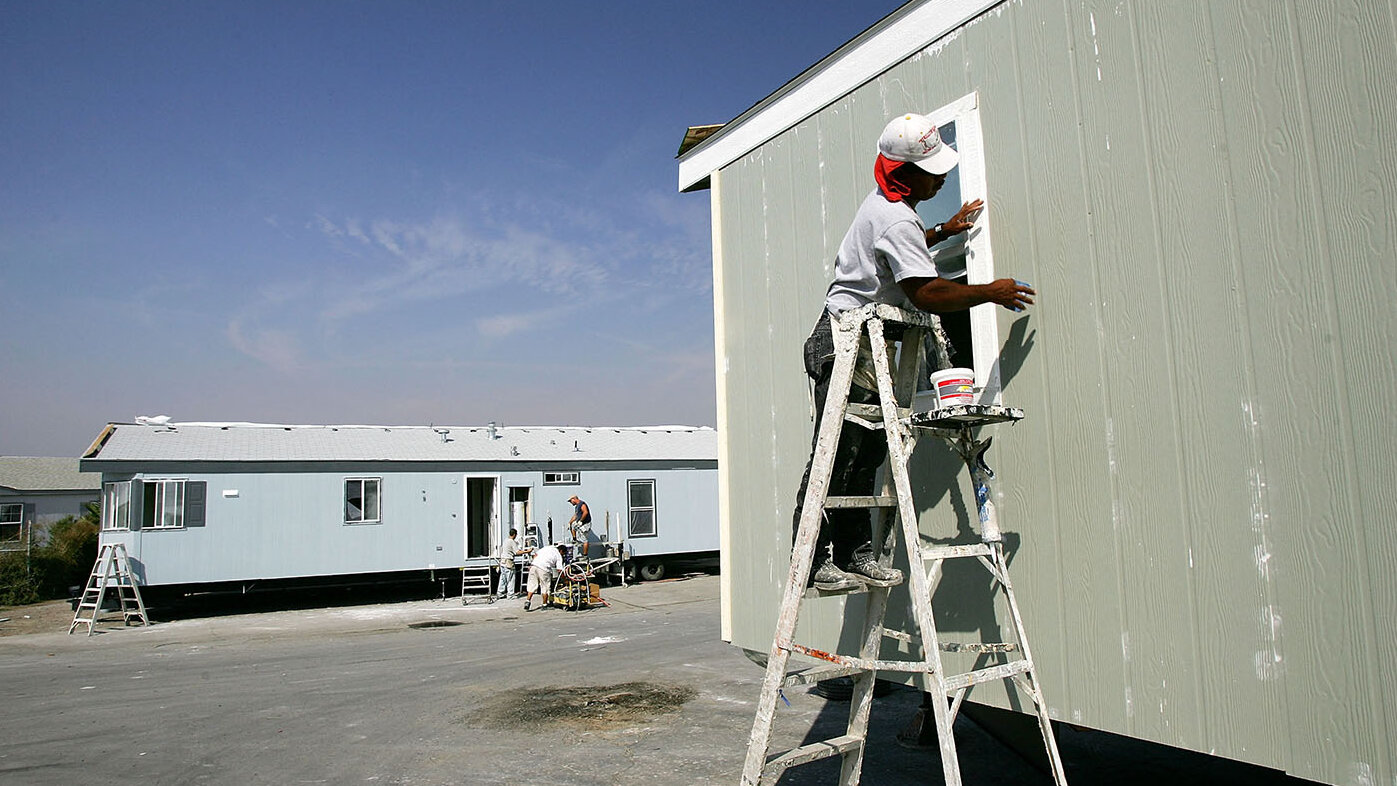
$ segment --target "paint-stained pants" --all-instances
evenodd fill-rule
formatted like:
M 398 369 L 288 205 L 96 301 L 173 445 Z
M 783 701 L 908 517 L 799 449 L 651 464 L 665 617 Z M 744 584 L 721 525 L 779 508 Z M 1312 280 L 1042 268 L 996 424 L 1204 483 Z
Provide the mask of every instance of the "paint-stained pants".
M 842 428 L 828 491 L 829 496 L 866 496 L 873 495 L 877 471 L 887 455 L 886 436 L 882 429 L 868 429 L 846 422 Z M 816 545 L 813 567 L 817 568 L 832 556 L 836 566 L 844 567 L 854 559 L 873 555 L 871 519 L 867 509 L 836 509 L 827 511 Z M 834 362 L 834 345 L 829 315 L 825 311 L 804 345 L 804 366 L 815 385 L 814 392 L 816 410 L 811 452 L 797 496 L 793 519 L 793 541 L 798 528 L 813 461 Z M 878 403 L 877 393 L 852 384 L 848 401 L 852 403 Z

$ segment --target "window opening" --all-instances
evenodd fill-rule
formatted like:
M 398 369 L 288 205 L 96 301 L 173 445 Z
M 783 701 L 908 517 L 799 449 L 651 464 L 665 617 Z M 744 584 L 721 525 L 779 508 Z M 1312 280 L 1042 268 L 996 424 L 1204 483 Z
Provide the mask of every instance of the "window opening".
M 940 129 L 944 141 L 959 152 L 959 162 L 934 198 L 917 205 L 917 212 L 928 228 L 949 218 L 966 202 L 986 198 L 985 158 L 977 95 L 972 93 L 926 114 Z M 941 315 L 942 324 L 952 345 L 952 365 L 974 369 L 976 387 L 982 391 L 978 400 L 987 403 L 999 402 L 1000 382 L 998 364 L 999 343 L 996 305 L 985 304 L 966 311 Z M 989 238 L 990 220 L 994 205 L 988 204 L 971 231 L 933 246 L 932 253 L 939 276 L 971 284 L 989 283 L 995 277 Z M 919 392 L 928 392 L 930 371 L 934 370 L 935 352 L 928 345 L 928 372 L 920 381 Z
M 23 503 L 0 503 L 0 542 L 20 541 L 23 536 Z
M 543 481 L 544 485 L 580 485 L 580 472 L 573 471 L 571 472 L 547 472 L 543 473 Z
M 381 523 L 380 501 L 381 478 L 351 478 L 345 480 L 345 523 L 352 524 Z
M 142 527 L 148 529 L 175 529 L 184 527 L 184 512 L 185 480 L 147 480 L 143 482 Z
M 103 531 L 120 530 L 128 530 L 130 526 L 130 518 L 131 482 L 124 481 L 104 483 L 103 488 L 101 515 L 101 527 Z
M 629 507 L 628 532 L 630 537 L 651 537 L 656 536 L 655 480 L 629 480 L 628 485 L 628 503 Z

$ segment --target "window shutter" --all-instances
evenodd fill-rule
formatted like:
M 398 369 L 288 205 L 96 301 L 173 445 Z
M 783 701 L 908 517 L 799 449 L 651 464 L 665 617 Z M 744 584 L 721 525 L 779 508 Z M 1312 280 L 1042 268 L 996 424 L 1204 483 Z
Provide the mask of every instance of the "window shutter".
M 186 481 L 185 487 L 184 527 L 204 527 L 206 522 L 206 495 L 207 481 Z
M 142 529 L 143 518 L 144 492 L 144 482 L 140 480 L 131 480 L 129 494 L 129 529 L 135 531 Z

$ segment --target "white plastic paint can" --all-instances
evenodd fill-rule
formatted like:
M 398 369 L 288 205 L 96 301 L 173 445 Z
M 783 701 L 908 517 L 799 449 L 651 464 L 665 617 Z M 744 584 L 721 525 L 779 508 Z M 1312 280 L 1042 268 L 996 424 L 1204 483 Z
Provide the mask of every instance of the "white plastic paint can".
M 939 409 L 956 405 L 967 405 L 975 403 L 973 370 L 968 368 L 950 368 L 932 374 L 930 379 L 937 398 Z

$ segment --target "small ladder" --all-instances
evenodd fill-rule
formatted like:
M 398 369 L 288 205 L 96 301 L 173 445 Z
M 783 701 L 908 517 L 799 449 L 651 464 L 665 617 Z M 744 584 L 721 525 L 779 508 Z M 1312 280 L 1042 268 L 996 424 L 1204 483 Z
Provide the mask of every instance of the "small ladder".
M 148 617 L 133 573 L 125 546 L 120 543 L 109 543 L 101 546 L 98 556 L 78 604 L 68 632 L 70 634 L 81 624 L 87 625 L 87 635 L 92 636 L 94 623 L 101 612 L 103 601 L 109 589 L 114 590 L 119 598 L 124 624 L 129 625 L 136 621 L 141 625 L 149 625 Z
M 493 603 L 495 598 L 492 582 L 493 568 L 489 565 L 462 567 L 462 586 L 461 595 L 462 605 L 468 605 L 472 598 L 483 600 L 488 603 Z
M 743 786 L 774 782 L 787 768 L 838 755 L 843 758 L 839 783 L 848 786 L 860 781 L 874 684 L 879 671 L 916 673 L 931 698 L 945 785 L 963 784 L 951 726 L 968 691 L 976 684 L 1001 680 L 1028 697 L 1034 704 L 1055 784 L 1066 786 L 1066 779 L 1012 586 L 988 482 L 994 475 L 983 459 L 991 439 L 974 440 L 974 427 L 1022 419 L 1022 410 L 1000 406 L 959 405 L 917 414 L 898 402 L 911 402 L 921 373 L 923 336 L 930 331 L 943 364 L 946 356 L 944 336 L 934 315 L 875 304 L 846 312 L 831 322 L 836 352 L 783 598 L 742 775 Z M 883 629 L 890 588 L 867 587 L 837 594 L 807 588 L 819 526 L 826 510 L 835 508 L 868 508 L 882 511 L 884 538 L 878 560 L 885 568 L 891 565 L 899 530 L 909 557 L 908 582 L 917 634 Z M 970 468 L 979 514 L 981 543 L 923 547 L 907 469 L 915 431 L 926 431 L 949 442 Z M 1012 640 L 999 643 L 943 643 L 933 621 L 932 599 L 947 560 L 974 558 L 987 569 L 996 591 L 1003 591 L 1010 612 Z M 854 678 L 854 687 L 845 735 L 767 755 L 778 701 L 784 700 L 783 687 L 847 676 Z M 794 642 L 800 607 L 805 598 L 866 592 L 866 616 L 857 656 L 828 653 Z M 828 496 L 837 444 L 845 422 L 886 432 L 888 456 L 881 493 L 871 497 Z M 850 404 L 848 399 L 861 337 L 866 333 L 871 347 L 880 404 Z M 961 674 L 945 674 L 941 652 L 975 652 L 978 662 L 999 661 Z M 904 327 L 895 388 L 883 330 L 885 321 Z M 883 660 L 878 657 L 885 636 L 922 652 L 921 660 Z M 824 662 L 800 671 L 786 671 L 793 653 Z

